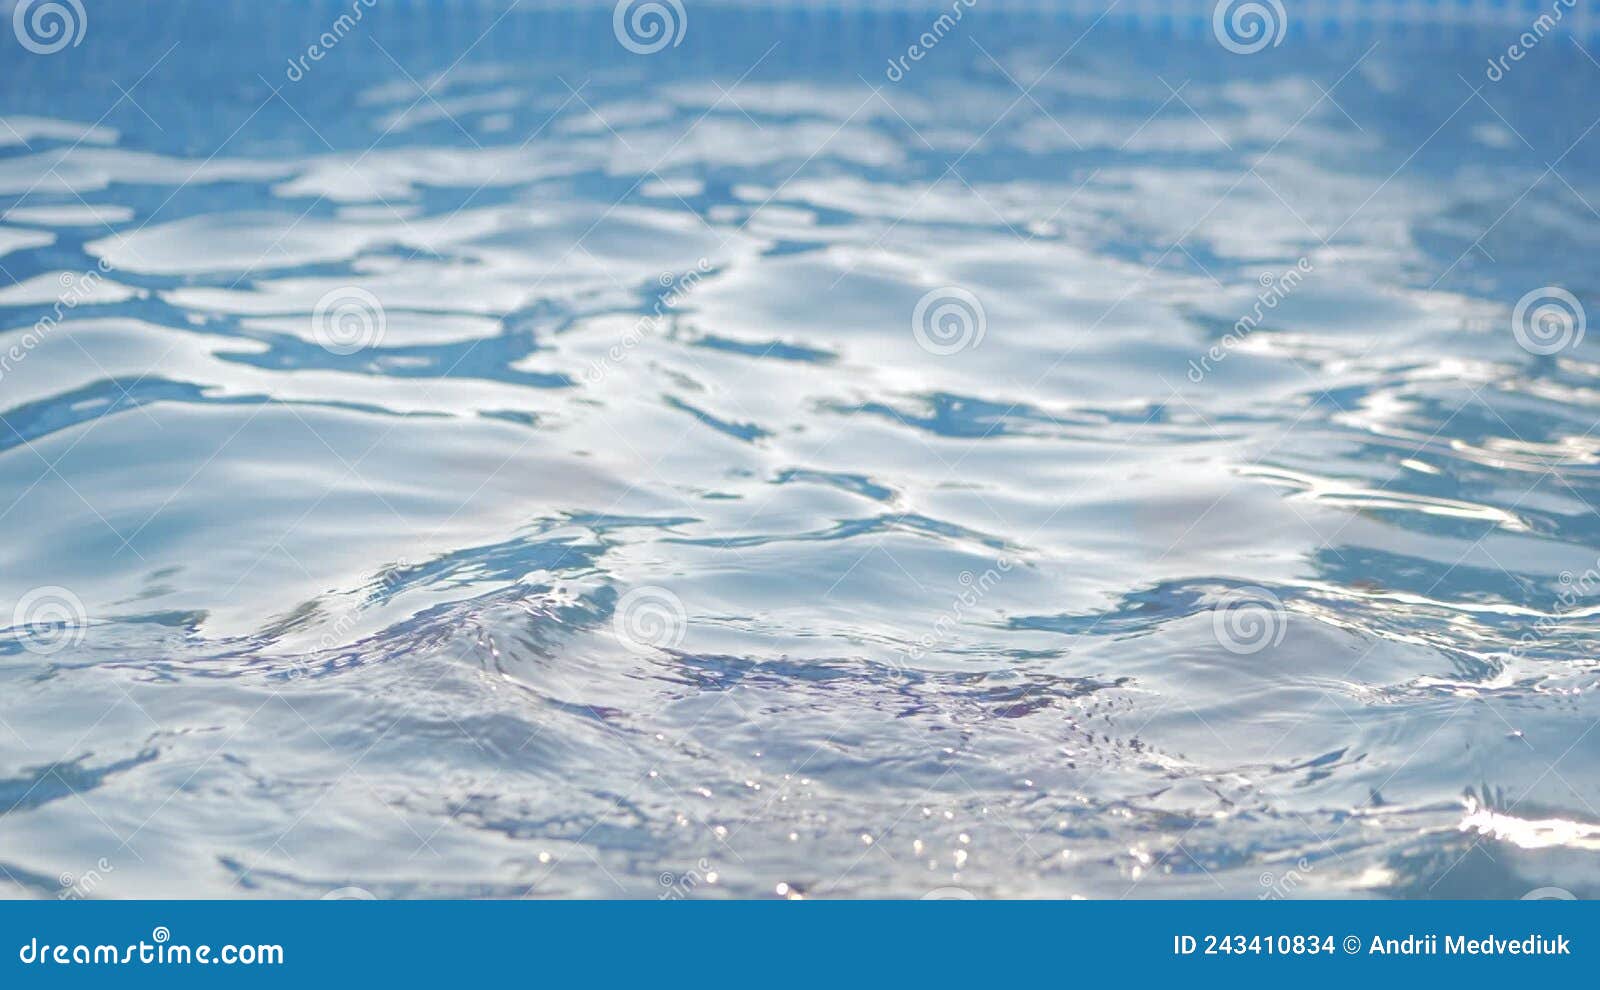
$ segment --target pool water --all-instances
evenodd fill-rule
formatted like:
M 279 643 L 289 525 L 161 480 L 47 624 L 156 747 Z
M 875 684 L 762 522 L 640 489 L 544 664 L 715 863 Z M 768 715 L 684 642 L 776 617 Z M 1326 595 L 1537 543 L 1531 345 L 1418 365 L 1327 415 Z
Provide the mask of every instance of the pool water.
M 886 11 L 657 5 L 654 25 L 601 5 L 356 3 L 92 5 L 80 32 L 7 47 L 0 113 L 0 892 L 29 897 L 1518 897 L 1600 893 L 1600 715 L 1594 635 L 1600 626 L 1600 342 L 1582 332 L 1600 294 L 1600 68 L 1589 36 L 1556 34 L 1494 72 L 1522 29 L 1307 23 L 1222 45 L 1207 15 L 1162 22 L 959 6 Z

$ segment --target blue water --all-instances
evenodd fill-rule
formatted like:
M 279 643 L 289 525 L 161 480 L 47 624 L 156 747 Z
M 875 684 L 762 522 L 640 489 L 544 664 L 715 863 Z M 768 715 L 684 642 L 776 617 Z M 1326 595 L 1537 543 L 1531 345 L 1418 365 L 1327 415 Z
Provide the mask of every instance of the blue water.
M 37 54 L 0 40 L 0 712 L 0 891 L 15 896 L 1518 897 L 1541 888 L 1600 893 L 1597 660 L 1600 359 L 1578 316 L 1600 303 L 1600 68 L 1591 42 L 1554 35 L 1494 81 L 1486 67 L 1522 30 L 1303 24 L 1254 55 L 1226 51 L 1203 15 L 1160 25 L 973 8 L 921 58 L 894 68 L 935 14 L 730 9 L 690 3 L 680 43 L 638 55 L 618 43 L 610 7 L 378 2 L 314 59 L 305 55 L 348 5 L 90 3 L 79 44 Z

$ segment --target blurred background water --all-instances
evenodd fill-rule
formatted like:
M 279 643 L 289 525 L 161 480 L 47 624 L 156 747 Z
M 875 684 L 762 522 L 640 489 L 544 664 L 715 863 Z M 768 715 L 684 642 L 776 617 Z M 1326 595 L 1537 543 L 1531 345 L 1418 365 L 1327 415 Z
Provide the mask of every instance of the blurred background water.
M 490 2 L 102 3 L 59 3 L 65 34 L 8 3 L 0 46 L 0 673 L 0 889 L 13 896 L 668 896 L 1509 897 L 1600 892 L 1596 659 L 1600 478 L 1595 343 L 1582 334 L 1596 299 L 1600 64 L 1583 14 L 1500 62 L 1546 5 L 1264 4 L 1218 27 L 1209 4 L 655 6 Z

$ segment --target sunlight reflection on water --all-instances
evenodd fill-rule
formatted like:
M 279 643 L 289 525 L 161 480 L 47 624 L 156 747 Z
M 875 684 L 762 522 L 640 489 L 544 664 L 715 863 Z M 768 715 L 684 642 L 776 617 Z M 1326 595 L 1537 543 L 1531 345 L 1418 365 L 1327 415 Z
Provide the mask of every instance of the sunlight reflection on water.
M 777 14 L 693 6 L 679 44 L 637 56 L 616 42 L 610 10 L 374 9 L 319 59 L 296 63 L 333 8 L 211 11 L 180 3 L 152 19 L 97 9 L 80 46 L 26 60 L 0 91 L 0 491 L 0 602 L 17 603 L 0 652 L 0 883 L 37 895 L 105 860 L 99 895 L 658 896 L 1261 896 L 1260 875 L 1295 871 L 1297 895 L 1514 896 L 1544 885 L 1594 892 L 1595 749 L 1596 362 L 1577 320 L 1595 301 L 1595 68 L 1573 44 L 1474 96 L 1500 35 L 1291 34 L 1255 56 L 1107 22 L 976 12 L 894 81 L 884 65 L 924 28 L 922 14 Z

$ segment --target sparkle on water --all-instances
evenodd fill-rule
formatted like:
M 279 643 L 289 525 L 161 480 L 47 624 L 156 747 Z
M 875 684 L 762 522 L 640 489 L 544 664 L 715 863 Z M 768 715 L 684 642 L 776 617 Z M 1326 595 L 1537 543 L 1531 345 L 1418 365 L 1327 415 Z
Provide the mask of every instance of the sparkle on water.
M 1599 68 L 1562 38 L 1490 84 L 1483 65 L 1515 32 L 1304 35 L 1244 56 L 1213 40 L 980 9 L 893 82 L 886 63 L 927 29 L 925 14 L 748 13 L 695 4 L 679 45 L 635 55 L 614 37 L 611 12 L 409 2 L 376 6 L 322 58 L 290 69 L 343 7 L 329 4 L 98 4 L 79 46 L 8 61 L 0 87 L 0 603 L 0 892 L 49 897 L 93 869 L 97 896 L 757 896 L 1519 896 L 1533 888 L 1600 892 L 1595 573 L 1600 489 L 1595 339 L 1559 341 L 1561 291 L 1596 306 Z

